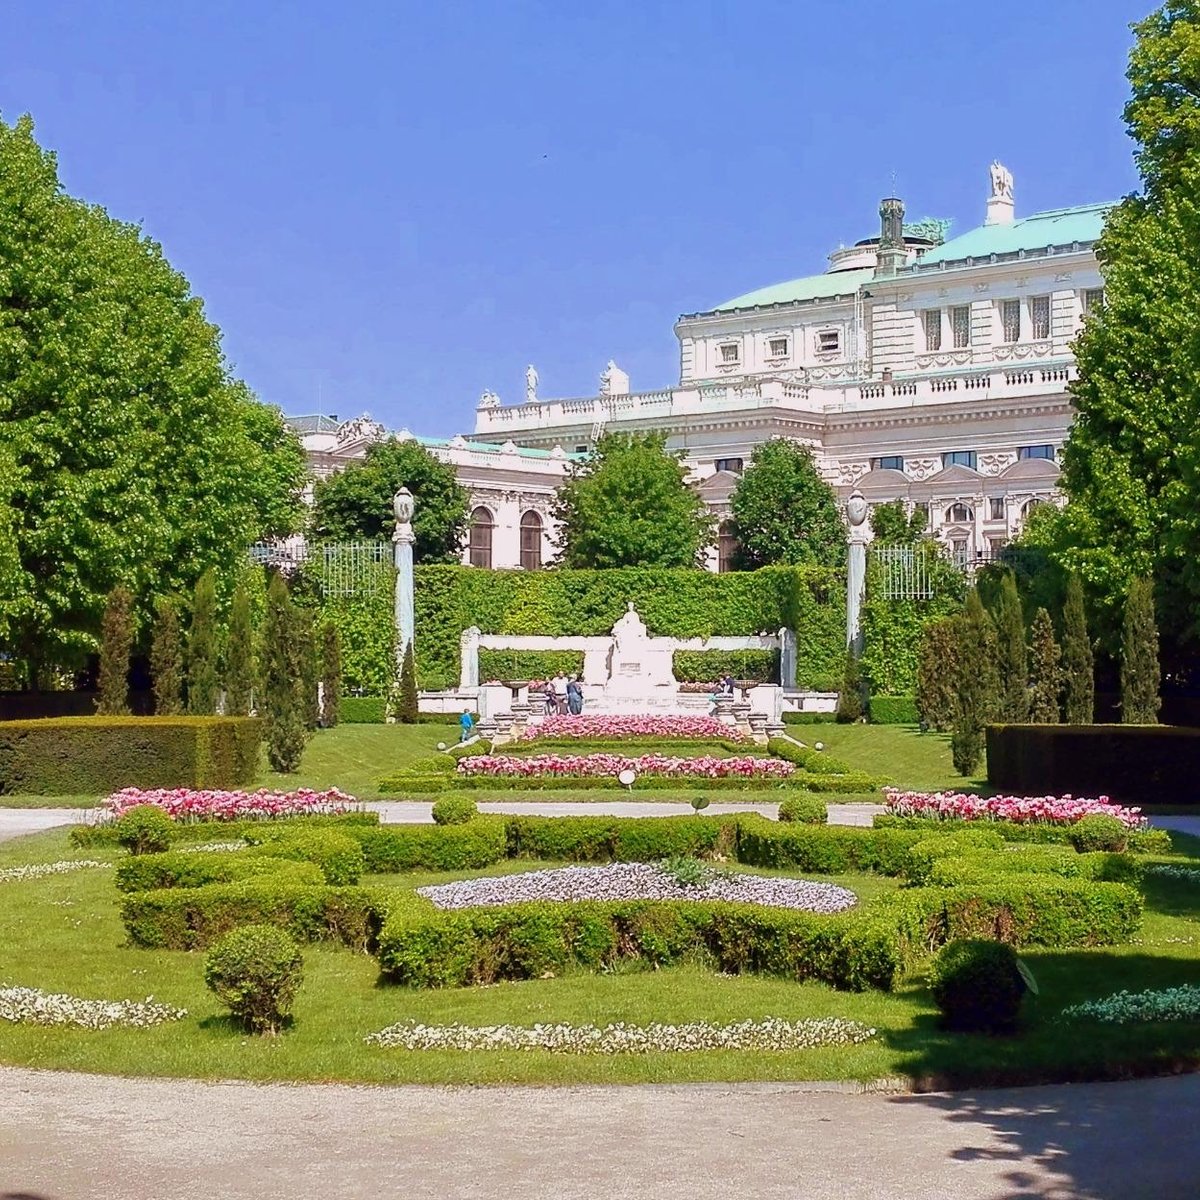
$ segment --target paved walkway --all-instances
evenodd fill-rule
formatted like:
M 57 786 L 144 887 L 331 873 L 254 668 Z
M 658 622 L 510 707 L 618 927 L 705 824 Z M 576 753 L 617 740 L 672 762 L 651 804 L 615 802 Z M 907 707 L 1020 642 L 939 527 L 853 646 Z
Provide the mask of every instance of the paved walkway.
M 1200 1077 L 914 1097 L 805 1090 L 803 1085 L 728 1085 L 565 1089 L 288 1086 L 123 1079 L 0 1068 L 0 1196 L 7 1200 L 213 1200 L 297 1200 L 369 1197 L 553 1200 L 641 1200 L 686 1196 L 691 1200 L 943 1200 L 1195 1198 L 1200 1177 L 1200 1146 L 1194 1134 L 1200 1110 Z

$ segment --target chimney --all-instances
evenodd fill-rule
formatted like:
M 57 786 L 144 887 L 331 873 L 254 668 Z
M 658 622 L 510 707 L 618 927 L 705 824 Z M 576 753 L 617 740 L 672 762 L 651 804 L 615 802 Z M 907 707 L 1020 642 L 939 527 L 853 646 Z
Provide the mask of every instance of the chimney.
M 990 177 L 990 193 L 987 202 L 985 225 L 1013 224 L 1015 217 L 1015 208 L 1013 192 L 1013 175 L 998 161 L 993 161 L 989 169 Z
M 880 208 L 881 228 L 877 251 L 877 259 L 875 273 L 876 277 L 895 274 L 905 263 L 907 258 L 903 231 L 904 205 L 900 198 L 890 197 L 882 200 Z

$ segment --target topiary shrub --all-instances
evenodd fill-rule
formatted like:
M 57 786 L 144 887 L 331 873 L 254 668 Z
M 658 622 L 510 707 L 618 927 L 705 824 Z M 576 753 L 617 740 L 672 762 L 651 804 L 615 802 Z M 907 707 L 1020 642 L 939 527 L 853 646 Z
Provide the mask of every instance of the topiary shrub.
M 457 762 L 456 758 L 447 753 L 439 753 L 414 760 L 406 766 L 405 770 L 416 775 L 453 774 L 456 768 Z
M 1016 953 L 1011 946 L 1001 942 L 969 939 L 949 942 L 931 963 L 929 982 L 933 997 L 942 1014 L 944 1027 L 958 1031 L 998 1033 L 1012 1032 L 1016 1027 L 1024 994 L 1029 989 L 1027 971 L 1023 972 Z
M 319 867 L 327 883 L 333 886 L 350 886 L 358 882 L 365 868 L 363 849 L 360 842 L 353 837 L 333 829 L 291 830 L 278 833 L 268 828 L 262 833 L 262 844 L 258 846 L 257 852 L 267 856 L 313 863 Z M 257 830 L 249 836 L 252 843 L 261 839 Z
M 813 795 L 788 797 L 779 804 L 778 817 L 779 821 L 813 825 L 827 824 L 828 815 L 826 803 Z
M 478 816 L 478 808 L 474 800 L 464 796 L 452 795 L 439 800 L 433 804 L 432 813 L 434 822 L 439 825 L 455 825 L 464 824 Z
M 254 924 L 232 930 L 213 945 L 205 960 L 205 983 L 230 1010 L 234 1018 L 253 1033 L 275 1034 L 289 1018 L 294 999 L 302 981 L 303 959 L 298 945 L 287 933 L 273 926 Z
M 1118 818 L 1101 813 L 1094 813 L 1083 818 L 1070 828 L 1070 841 L 1077 851 L 1081 853 L 1100 851 L 1121 852 L 1126 848 L 1129 836 L 1129 830 Z
M 161 853 L 170 848 L 175 823 L 164 811 L 152 805 L 139 805 L 128 810 L 115 823 L 118 843 L 134 855 Z

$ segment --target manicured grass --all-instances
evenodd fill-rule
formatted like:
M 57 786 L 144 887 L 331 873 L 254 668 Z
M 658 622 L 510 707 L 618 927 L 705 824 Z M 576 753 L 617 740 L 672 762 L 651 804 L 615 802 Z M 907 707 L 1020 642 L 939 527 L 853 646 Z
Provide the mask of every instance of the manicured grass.
M 26 809 L 45 808 L 77 808 L 84 809 L 94 807 L 100 799 L 96 796 L 56 795 L 51 796 L 19 794 L 0 795 L 0 808 Z
M 981 778 L 964 778 L 955 771 L 951 760 L 949 735 L 934 733 L 921 733 L 916 726 L 853 724 L 825 724 L 811 727 L 789 727 L 789 734 L 810 746 L 821 741 L 827 751 L 854 769 L 887 779 L 891 784 L 908 789 L 934 791 L 948 790 L 988 793 L 986 770 L 981 769 Z

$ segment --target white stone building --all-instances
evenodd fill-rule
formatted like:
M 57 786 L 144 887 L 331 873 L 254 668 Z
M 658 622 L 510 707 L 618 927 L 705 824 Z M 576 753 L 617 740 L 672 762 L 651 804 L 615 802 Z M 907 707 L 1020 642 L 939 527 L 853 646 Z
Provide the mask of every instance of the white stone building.
M 905 226 L 899 199 L 882 201 L 880 234 L 832 252 L 828 271 L 764 288 L 677 319 L 681 379 L 675 387 L 639 393 L 611 362 L 596 396 L 572 399 L 538 399 L 536 372 L 530 367 L 524 403 L 503 406 L 491 391 L 481 398 L 472 434 L 427 445 L 454 463 L 473 496 L 473 535 L 463 559 L 497 566 L 540 565 L 522 521 L 538 517 L 543 547 L 550 533 L 545 504 L 572 456 L 585 453 L 604 430 L 660 430 L 687 457 L 703 496 L 720 519 L 727 511 L 729 496 L 758 443 L 781 435 L 812 445 L 825 475 L 844 497 L 856 486 L 872 504 L 898 499 L 928 511 L 931 529 L 965 560 L 990 555 L 1015 534 L 1033 505 L 1057 501 L 1058 456 L 1073 417 L 1067 387 L 1075 369 L 1070 345 L 1090 309 L 1102 302 L 1102 281 L 1094 251 L 1108 205 L 1094 204 L 1016 217 L 1011 175 L 994 163 L 983 224 L 947 241 L 941 221 Z M 347 427 L 305 435 L 318 474 L 364 452 L 358 431 Z M 733 546 L 726 533 L 711 565 L 722 568 Z

